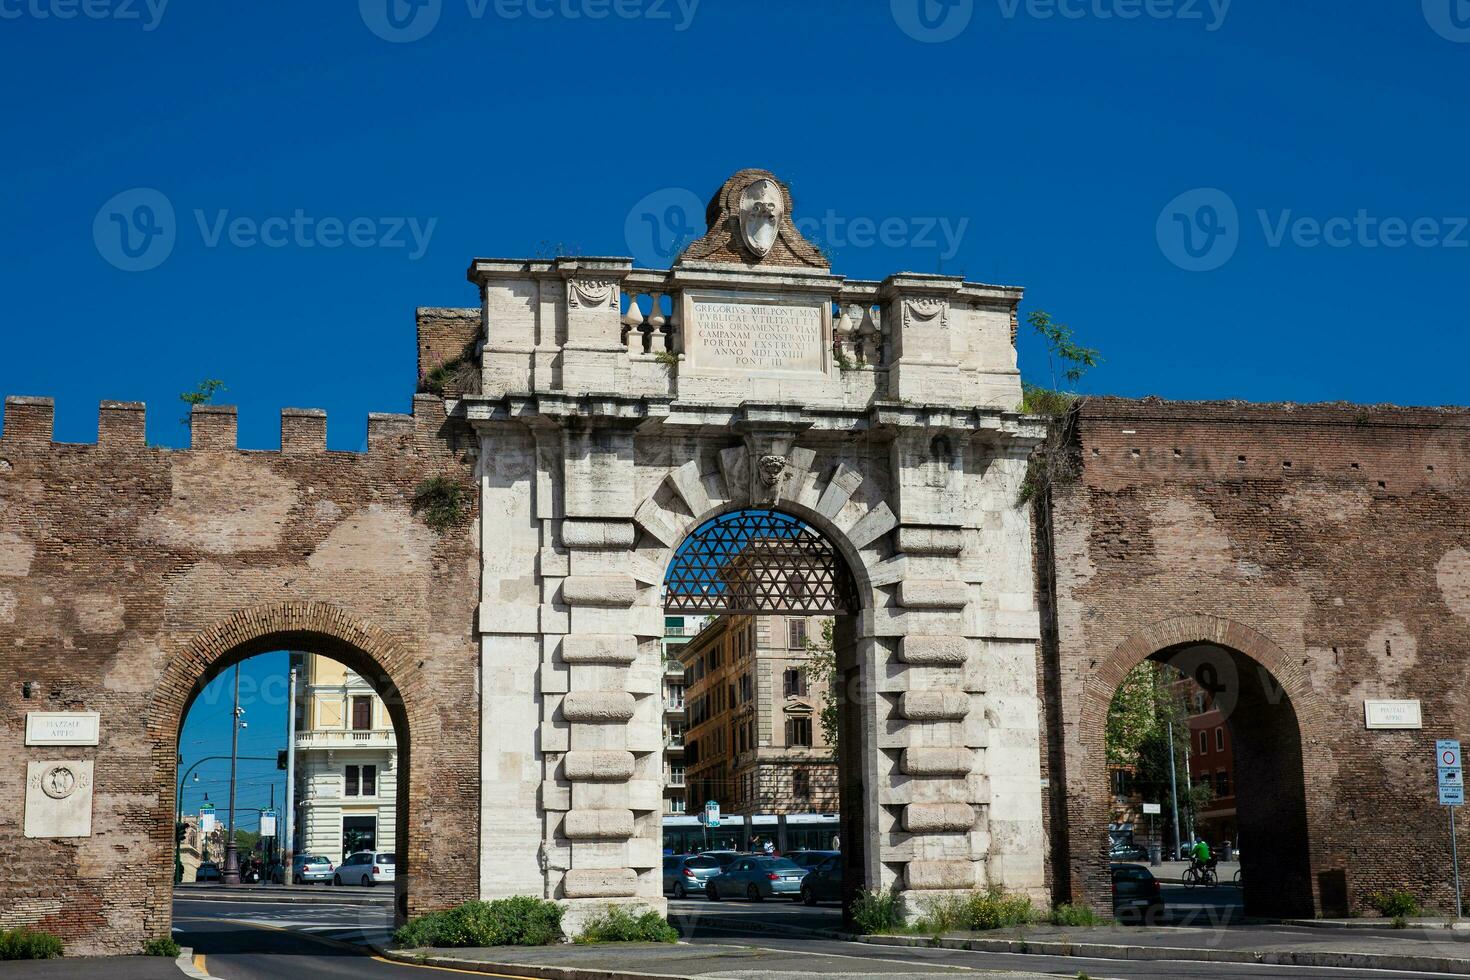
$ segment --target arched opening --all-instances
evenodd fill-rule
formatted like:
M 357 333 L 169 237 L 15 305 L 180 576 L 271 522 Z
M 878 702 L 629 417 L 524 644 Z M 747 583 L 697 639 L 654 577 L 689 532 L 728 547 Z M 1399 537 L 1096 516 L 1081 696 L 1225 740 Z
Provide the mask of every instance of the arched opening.
M 1212 642 L 1186 642 L 1160 649 L 1127 671 L 1112 690 L 1106 721 L 1106 776 L 1107 830 L 1092 826 L 1107 847 L 1110 866 L 1152 864 L 1169 921 L 1192 925 L 1241 915 L 1290 918 L 1314 916 L 1301 726 L 1290 693 L 1265 665 L 1235 648 Z M 1189 849 L 1203 840 L 1217 865 L 1217 883 L 1185 887 Z M 1151 863 L 1150 845 L 1157 848 L 1163 864 Z M 1093 896 L 1109 894 L 1094 885 Z M 1100 874 L 1096 884 L 1111 884 Z
M 159 686 L 149 724 L 160 774 L 166 779 L 168 807 L 157 812 L 170 841 L 204 840 L 213 852 L 223 852 L 227 842 L 229 756 L 236 755 L 235 840 L 242 867 L 256 872 L 264 881 L 243 883 L 263 890 L 290 876 L 302 886 L 360 888 L 366 880 L 378 901 L 348 917 L 346 932 L 379 938 L 409 914 L 416 851 L 410 814 L 413 732 L 408 705 L 393 670 L 403 671 L 405 653 L 375 630 L 354 625 L 338 610 L 313 603 L 292 607 L 244 611 L 194 640 L 187 654 L 171 662 Z M 283 859 L 285 847 L 285 776 L 272 757 L 294 745 L 293 850 L 305 857 L 331 857 L 332 870 L 325 880 Z M 208 898 L 211 887 L 195 885 L 159 889 L 184 934 L 202 918 L 190 914 L 189 901 Z M 276 841 L 261 841 L 259 794 L 263 784 L 275 787 Z M 182 861 L 175 849 L 166 851 L 154 873 L 172 887 Z M 220 832 L 206 835 L 201 806 L 206 791 Z M 286 674 L 293 666 L 298 673 L 294 702 Z M 373 861 L 351 862 L 350 857 L 372 853 Z M 224 853 L 211 853 L 222 873 Z M 240 680 L 239 713 L 234 688 Z M 230 729 L 241 720 L 251 727 Z
M 682 817 L 665 818 L 665 891 L 677 900 L 690 892 L 682 862 L 688 854 L 703 851 L 782 855 L 801 867 L 801 874 L 775 867 L 781 879 L 770 885 L 745 883 L 745 894 L 725 893 L 721 898 L 785 898 L 848 908 L 851 896 L 865 887 L 865 803 L 861 773 L 861 712 L 849 708 L 860 681 L 857 627 L 863 592 L 838 533 L 825 529 L 823 519 L 795 505 L 726 510 L 698 520 L 671 555 L 663 585 L 666 625 L 680 635 L 664 639 L 678 696 L 666 686 L 665 703 L 678 703 L 679 753 L 666 772 L 671 791 L 683 790 Z M 724 853 L 704 874 L 740 870 L 743 860 Z

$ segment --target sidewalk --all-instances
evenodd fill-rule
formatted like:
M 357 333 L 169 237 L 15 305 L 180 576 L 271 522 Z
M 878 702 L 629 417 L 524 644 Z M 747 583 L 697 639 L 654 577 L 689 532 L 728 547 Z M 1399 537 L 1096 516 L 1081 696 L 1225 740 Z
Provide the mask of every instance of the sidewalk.
M 1167 960 L 1392 970 L 1470 975 L 1470 934 L 1439 920 L 1427 920 L 1396 931 L 1385 920 L 1351 920 L 1352 930 L 1343 927 L 1346 920 L 1330 932 L 1320 925 L 1242 925 L 1214 928 L 1104 926 L 1097 928 L 1037 926 L 983 933 L 951 934 L 936 940 L 928 936 L 864 936 L 858 941 L 875 945 L 964 949 L 977 951 L 1089 957 L 1125 960 Z
M 277 903 L 284 902 L 353 905 L 393 905 L 394 891 L 391 887 L 361 888 L 304 885 L 288 886 L 268 884 L 229 886 L 211 883 L 182 883 L 174 886 L 173 896 L 176 900 Z
M 1116 863 L 1135 864 L 1149 869 L 1160 882 L 1166 884 L 1182 884 L 1183 874 L 1191 865 L 1187 861 L 1169 861 L 1165 860 L 1157 867 L 1152 866 L 1146 861 L 1129 861 Z M 1239 861 L 1223 862 L 1218 863 L 1217 872 L 1218 882 L 1223 885 L 1230 885 L 1236 872 L 1240 869 Z
M 814 975 L 869 976 L 910 980 L 932 980 L 937 975 L 953 975 L 958 971 L 952 966 L 878 958 L 854 943 L 852 954 L 806 953 L 728 945 L 702 945 L 623 944 L 583 946 L 570 945 L 526 948 L 455 949 L 411 951 L 399 950 L 383 951 L 382 955 L 396 961 L 474 972 L 505 973 L 548 980 L 663 980 L 712 976 L 727 978 L 785 978 L 789 980 L 809 980 Z M 1006 973 L 1016 980 L 1056 980 L 1041 973 Z

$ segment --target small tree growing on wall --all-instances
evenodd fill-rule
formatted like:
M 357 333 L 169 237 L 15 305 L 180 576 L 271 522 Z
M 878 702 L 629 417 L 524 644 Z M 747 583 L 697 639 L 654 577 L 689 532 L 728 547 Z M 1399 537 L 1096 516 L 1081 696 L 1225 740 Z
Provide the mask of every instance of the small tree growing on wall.
M 838 673 L 834 645 L 835 620 L 827 619 L 821 623 L 821 640 L 815 640 L 809 637 L 805 641 L 808 659 L 802 670 L 809 686 L 819 683 L 823 685 L 822 702 L 817 715 L 824 740 L 831 748 L 835 764 L 839 747 L 839 698 L 840 678 Z
M 198 384 L 194 389 L 181 393 L 180 398 L 188 407 L 180 423 L 186 427 L 190 426 L 192 411 L 195 406 L 211 403 L 216 394 L 226 389 L 223 381 L 216 379 L 206 379 Z

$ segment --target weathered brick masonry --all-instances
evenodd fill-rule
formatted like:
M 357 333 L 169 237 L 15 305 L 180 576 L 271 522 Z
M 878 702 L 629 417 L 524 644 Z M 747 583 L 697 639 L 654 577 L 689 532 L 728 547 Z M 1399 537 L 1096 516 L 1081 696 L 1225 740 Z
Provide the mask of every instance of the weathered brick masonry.
M 203 683 L 244 656 L 276 649 L 309 649 L 335 656 L 376 683 L 390 705 L 400 736 L 399 826 L 400 910 L 441 907 L 477 896 L 478 872 L 473 837 L 480 800 L 474 615 L 480 579 L 474 510 L 441 537 L 413 513 L 414 491 L 427 475 L 447 475 L 475 500 L 471 437 L 456 430 L 437 397 L 418 396 L 413 415 L 372 415 L 365 454 L 326 451 L 323 412 L 285 410 L 280 452 L 236 449 L 234 409 L 204 406 L 193 413 L 191 450 L 177 451 L 146 445 L 141 404 L 104 403 L 97 445 L 55 444 L 50 400 L 7 399 L 0 452 L 0 759 L 0 927 L 26 921 L 64 936 L 72 953 L 135 952 L 144 938 L 169 934 L 177 738 L 183 712 Z M 92 837 L 30 840 L 23 836 L 26 761 L 57 757 L 96 760 Z M 101 712 L 101 744 L 95 748 L 26 748 L 23 741 L 26 711 L 93 710 Z M 250 715 L 286 706 L 261 703 Z
M 1058 891 L 1106 904 L 1104 837 L 1109 805 L 1102 726 L 1116 684 L 1131 667 L 1162 652 L 1212 644 L 1231 652 L 1211 666 L 1231 688 L 1248 907 L 1311 914 L 1365 908 L 1365 895 L 1378 888 L 1407 887 L 1440 909 L 1452 909 L 1445 811 L 1436 803 L 1433 739 L 1470 735 L 1470 533 L 1470 412 L 1463 410 L 1092 400 L 1082 409 L 1077 428 L 1082 478 L 1055 493 L 1056 638 L 1044 644 L 1042 676 L 1047 683 L 1052 805 L 1048 810 Z M 1423 731 L 1367 731 L 1363 701 L 1372 698 L 1421 699 Z M 1291 744 L 1300 729 L 1300 759 Z

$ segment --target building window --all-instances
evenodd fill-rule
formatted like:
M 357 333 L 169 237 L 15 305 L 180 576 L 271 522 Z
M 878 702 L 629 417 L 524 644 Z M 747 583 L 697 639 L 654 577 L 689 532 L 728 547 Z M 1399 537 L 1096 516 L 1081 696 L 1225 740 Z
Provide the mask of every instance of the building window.
M 686 801 L 682 798 L 674 798 L 670 800 L 670 812 L 676 814 L 681 814 L 686 812 Z
M 352 729 L 360 731 L 372 729 L 372 696 L 353 696 L 352 701 Z
M 361 774 L 362 796 L 376 796 L 376 777 L 377 773 L 375 765 L 365 765 L 361 767 Z
M 357 766 L 347 766 L 345 770 L 345 785 L 344 794 L 347 796 L 356 796 L 360 795 L 360 768 Z
M 804 696 L 808 693 L 804 672 L 797 668 L 788 668 L 784 673 L 784 695 L 788 697 L 797 696 Z
M 789 647 L 793 649 L 805 649 L 807 637 L 807 622 L 803 619 L 793 619 L 788 621 Z
M 373 816 L 365 817 L 344 817 L 342 824 L 343 857 L 359 851 L 368 851 L 375 850 L 376 820 Z
M 1223 727 L 1217 727 L 1215 730 L 1215 735 L 1216 751 L 1223 752 L 1224 750 L 1224 734 Z
M 811 795 L 809 774 L 807 770 L 799 768 L 793 771 L 792 779 L 793 795 L 800 799 L 808 799 Z
M 1231 796 L 1230 775 L 1229 770 L 1219 770 L 1216 775 L 1216 796 L 1220 798 Z
M 1200 754 L 1208 754 L 1209 750 L 1209 745 L 1208 732 L 1202 729 L 1199 734 L 1199 748 Z
M 803 718 L 787 719 L 786 726 L 786 741 L 789 746 L 810 747 L 812 743 L 811 723 L 809 719 Z

